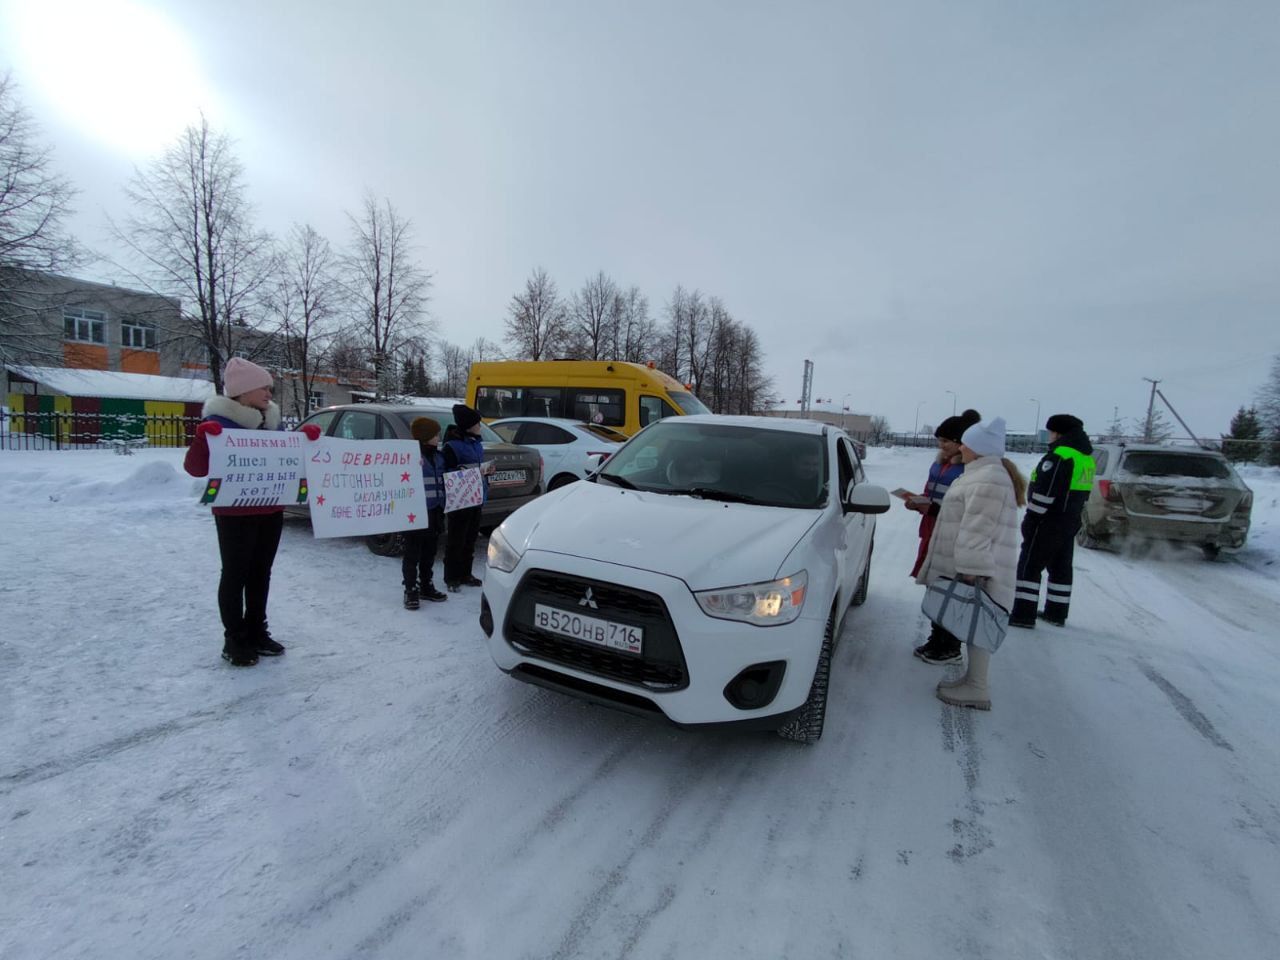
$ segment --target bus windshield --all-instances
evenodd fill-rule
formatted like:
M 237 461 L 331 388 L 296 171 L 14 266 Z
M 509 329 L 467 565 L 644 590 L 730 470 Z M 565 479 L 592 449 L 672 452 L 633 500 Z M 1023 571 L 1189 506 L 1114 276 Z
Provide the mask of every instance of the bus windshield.
M 712 414 L 710 410 L 690 392 L 672 390 L 668 390 L 667 395 L 679 408 L 686 415 Z

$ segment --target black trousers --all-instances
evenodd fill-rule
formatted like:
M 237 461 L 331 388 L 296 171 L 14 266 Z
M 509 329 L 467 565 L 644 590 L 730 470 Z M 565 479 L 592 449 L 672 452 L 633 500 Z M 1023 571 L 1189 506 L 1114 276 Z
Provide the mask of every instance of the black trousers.
M 424 590 L 433 585 L 433 569 L 440 534 L 445 522 L 443 508 L 437 507 L 429 510 L 427 528 L 408 532 L 403 535 L 404 549 L 402 564 L 402 582 L 406 588 L 419 586 Z
M 444 567 L 444 579 L 446 584 L 458 584 L 472 576 L 472 562 L 478 537 L 482 506 L 478 506 L 454 511 L 448 515 Z
M 240 516 L 215 515 L 222 569 L 218 590 L 218 606 L 224 629 L 229 632 L 265 630 L 270 578 L 283 527 L 283 512 L 269 514 Z
M 1073 580 L 1073 562 L 1075 538 L 1081 523 L 1080 513 L 1067 515 L 1041 518 L 1033 522 L 1024 521 L 1022 529 L 1023 539 L 1016 575 L 1015 599 L 1010 618 L 1024 622 L 1035 622 L 1042 579 L 1047 571 L 1045 617 L 1065 621 L 1069 610 Z

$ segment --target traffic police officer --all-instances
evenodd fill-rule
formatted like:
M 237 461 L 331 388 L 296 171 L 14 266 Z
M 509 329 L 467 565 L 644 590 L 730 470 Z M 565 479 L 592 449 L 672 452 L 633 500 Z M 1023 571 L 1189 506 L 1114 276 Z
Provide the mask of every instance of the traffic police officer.
M 1072 593 L 1074 540 L 1081 522 L 1081 514 L 1092 486 L 1095 469 L 1091 444 L 1079 418 L 1068 414 L 1057 414 L 1048 418 L 1046 425 L 1050 440 L 1050 451 L 1031 473 L 1026 512 L 1021 527 L 1023 539 L 1016 577 L 1015 603 L 1010 618 L 1010 626 L 1029 628 L 1035 627 L 1043 573 L 1047 571 L 1048 583 L 1043 619 L 1058 626 L 1065 625 Z

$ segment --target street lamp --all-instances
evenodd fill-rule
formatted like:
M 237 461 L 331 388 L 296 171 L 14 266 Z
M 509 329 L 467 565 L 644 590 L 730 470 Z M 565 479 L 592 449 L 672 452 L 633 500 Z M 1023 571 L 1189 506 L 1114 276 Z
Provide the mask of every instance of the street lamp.
M 954 416 L 956 411 L 956 395 L 954 391 L 950 390 L 946 390 L 945 393 L 949 394 L 953 397 L 952 410 L 952 416 Z
M 916 409 L 915 426 L 913 429 L 913 437 L 918 437 L 919 419 L 919 412 L 920 408 L 926 401 L 922 400 L 918 402 Z
M 1030 401 L 1036 403 L 1036 411 L 1035 424 L 1032 432 L 1033 436 L 1038 438 L 1040 427 L 1040 401 L 1036 398 L 1029 398 Z

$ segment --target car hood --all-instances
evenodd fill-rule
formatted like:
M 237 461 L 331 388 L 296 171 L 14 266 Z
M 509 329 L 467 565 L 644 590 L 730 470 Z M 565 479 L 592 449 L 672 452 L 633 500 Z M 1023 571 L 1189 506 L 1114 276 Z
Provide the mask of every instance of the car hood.
M 516 512 L 502 526 L 503 536 L 521 554 L 530 549 L 587 558 L 679 577 L 695 590 L 767 581 L 796 571 L 778 569 L 802 537 L 823 515 L 823 511 L 738 504 L 623 489 L 605 483 L 579 482 L 547 494 Z

